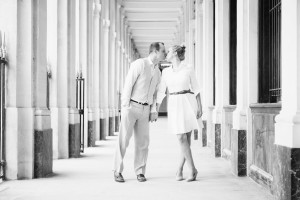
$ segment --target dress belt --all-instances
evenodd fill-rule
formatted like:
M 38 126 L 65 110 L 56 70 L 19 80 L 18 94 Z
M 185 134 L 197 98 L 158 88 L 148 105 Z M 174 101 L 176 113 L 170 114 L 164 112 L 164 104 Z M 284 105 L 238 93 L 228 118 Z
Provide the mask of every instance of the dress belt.
M 183 90 L 178 92 L 168 93 L 171 95 L 176 95 L 189 93 L 194 94 L 191 90 Z
M 132 99 L 130 99 L 130 101 L 140 104 L 146 106 L 149 104 L 147 103 L 138 102 Z

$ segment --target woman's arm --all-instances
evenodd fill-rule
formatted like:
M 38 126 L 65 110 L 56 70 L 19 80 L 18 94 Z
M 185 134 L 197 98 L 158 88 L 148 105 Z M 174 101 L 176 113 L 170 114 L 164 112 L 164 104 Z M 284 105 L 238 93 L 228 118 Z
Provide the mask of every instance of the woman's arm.
M 199 92 L 196 97 L 198 107 L 197 110 L 197 118 L 198 120 L 201 116 L 202 117 L 203 112 L 202 111 L 202 106 L 200 94 Z

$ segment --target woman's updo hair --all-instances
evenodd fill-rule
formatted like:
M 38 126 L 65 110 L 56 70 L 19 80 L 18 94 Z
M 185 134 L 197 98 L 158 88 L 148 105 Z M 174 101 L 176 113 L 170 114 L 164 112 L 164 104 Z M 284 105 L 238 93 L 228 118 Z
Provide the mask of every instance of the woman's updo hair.
M 177 52 L 177 55 L 180 61 L 184 60 L 185 58 L 185 48 L 187 48 L 183 45 L 181 46 L 177 45 L 175 45 L 172 47 L 174 52 Z

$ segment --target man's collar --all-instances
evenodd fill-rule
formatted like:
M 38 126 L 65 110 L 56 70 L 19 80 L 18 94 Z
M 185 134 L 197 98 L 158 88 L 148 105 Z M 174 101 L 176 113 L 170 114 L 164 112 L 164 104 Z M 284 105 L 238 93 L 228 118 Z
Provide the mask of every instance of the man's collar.
M 150 64 L 150 65 L 154 65 L 154 64 L 150 58 L 150 56 L 147 57 L 147 58 Z

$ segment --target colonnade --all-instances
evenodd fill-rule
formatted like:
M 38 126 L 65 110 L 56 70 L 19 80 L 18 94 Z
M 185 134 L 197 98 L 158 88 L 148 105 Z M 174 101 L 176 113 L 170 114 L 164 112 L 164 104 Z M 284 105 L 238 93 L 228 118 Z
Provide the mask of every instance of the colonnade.
M 1 24 L 6 28 L 8 64 L 7 70 L 6 115 L 6 134 L 5 138 L 6 150 L 6 179 L 24 179 L 38 177 L 43 177 L 52 172 L 52 159 L 63 159 L 73 157 L 79 157 L 82 147 L 95 146 L 95 140 L 104 140 L 118 131 L 119 117 L 119 101 L 125 77 L 131 61 L 136 59 L 139 55 L 134 45 L 121 1 L 117 0 L 62 0 L 10 1 L 2 0 L 1 5 L 9 11 L 4 13 L 10 20 L 10 24 L 1 20 Z M 83 97 L 81 100 L 85 102 L 83 111 L 78 110 L 77 102 L 80 94 L 76 85 L 78 77 L 85 80 Z M 84 144 L 80 144 L 81 131 L 80 118 L 84 114 Z

